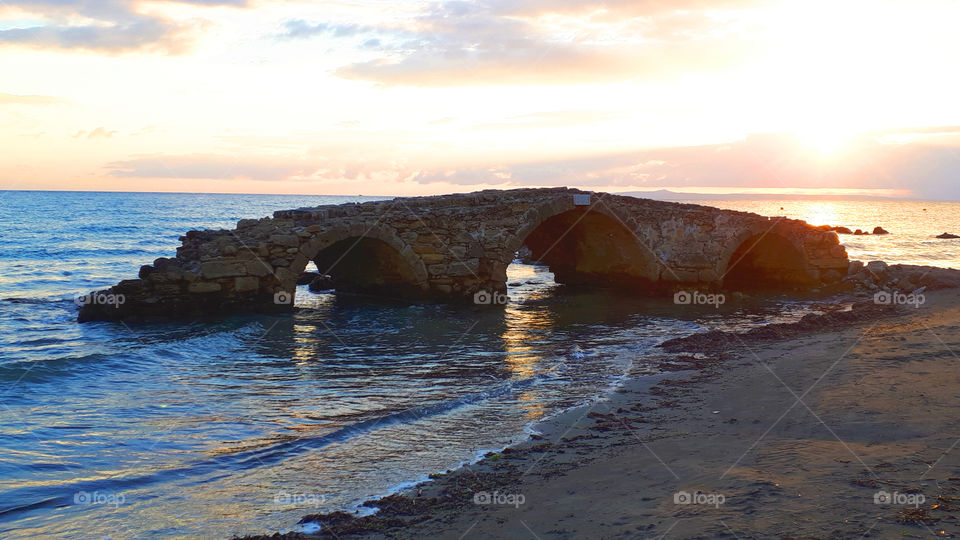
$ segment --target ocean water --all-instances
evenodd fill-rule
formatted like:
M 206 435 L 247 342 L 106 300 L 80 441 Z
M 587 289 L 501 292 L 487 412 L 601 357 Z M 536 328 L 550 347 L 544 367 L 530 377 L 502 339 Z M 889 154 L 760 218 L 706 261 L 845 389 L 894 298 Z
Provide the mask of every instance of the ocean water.
M 571 406 L 602 397 L 626 377 L 652 373 L 660 340 L 710 328 L 733 328 L 797 318 L 818 308 L 814 303 L 771 298 L 745 308 L 737 306 L 678 308 L 669 301 L 597 292 L 561 291 L 544 267 L 516 264 L 509 267 L 510 303 L 503 311 L 470 306 L 410 305 L 298 290 L 296 313 L 288 316 L 239 316 L 212 322 L 174 322 L 158 324 L 76 323 L 75 296 L 135 276 L 140 265 L 175 253 L 179 236 L 189 229 L 232 227 L 238 219 L 268 215 L 274 210 L 362 199 L 342 197 L 96 193 L 0 192 L 0 482 L 0 537 L 132 538 L 209 537 L 291 530 L 303 514 L 346 509 L 525 438 L 537 421 Z M 897 241 L 900 260 L 958 266 L 957 244 L 927 244 L 920 231 L 909 242 L 890 208 L 877 213 L 845 214 L 858 227 L 882 225 L 896 235 L 860 240 L 850 253 L 882 253 Z M 932 228 L 948 230 L 960 207 L 954 204 Z
M 845 226 L 853 230 L 859 229 L 870 232 L 878 225 L 892 234 L 879 236 L 867 235 L 861 236 L 841 235 L 840 240 L 847 248 L 850 258 L 864 261 L 881 260 L 893 263 L 928 265 L 960 269 L 960 239 L 946 240 L 934 238 L 944 232 L 960 235 L 960 202 L 892 201 L 856 201 L 814 200 L 755 201 L 698 201 L 694 203 L 723 208 L 752 212 L 769 216 L 781 216 L 804 220 L 813 225 Z

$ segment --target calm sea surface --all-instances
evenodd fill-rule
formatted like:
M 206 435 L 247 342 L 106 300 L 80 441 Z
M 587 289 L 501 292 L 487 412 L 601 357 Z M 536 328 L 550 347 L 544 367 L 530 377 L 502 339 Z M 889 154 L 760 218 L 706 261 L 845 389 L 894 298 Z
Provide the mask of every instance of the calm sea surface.
M 151 538 L 159 536 L 221 537 L 237 534 L 292 529 L 303 514 L 347 508 L 524 438 L 536 421 L 565 408 L 603 396 L 627 375 L 649 374 L 657 353 L 651 347 L 664 339 L 714 327 L 728 328 L 794 319 L 817 308 L 815 304 L 771 299 L 749 307 L 677 309 L 671 302 L 598 293 L 558 293 L 546 268 L 519 264 L 510 266 L 510 304 L 504 311 L 461 306 L 412 306 L 299 291 L 294 316 L 238 316 L 213 323 L 77 324 L 74 296 L 136 275 L 140 265 L 175 253 L 179 235 L 192 228 L 232 228 L 239 218 L 267 216 L 274 210 L 363 199 L 342 197 L 25 192 L 0 192 L 0 537 Z M 844 237 L 852 257 L 960 267 L 960 242 L 931 239 L 946 229 L 960 234 L 960 204 L 924 203 L 722 202 L 715 205 L 861 228 L 880 225 L 895 234 L 884 237 Z

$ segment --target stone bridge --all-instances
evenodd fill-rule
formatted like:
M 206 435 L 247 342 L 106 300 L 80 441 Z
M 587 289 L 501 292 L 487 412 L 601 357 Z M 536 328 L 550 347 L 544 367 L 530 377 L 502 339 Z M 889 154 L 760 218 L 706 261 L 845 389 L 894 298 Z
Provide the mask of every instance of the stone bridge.
M 477 292 L 505 293 L 507 268 L 523 245 L 530 249 L 533 258 L 549 266 L 559 284 L 609 286 L 662 294 L 682 288 L 720 288 L 741 290 L 758 287 L 811 288 L 838 280 L 847 272 L 848 258 L 835 233 L 799 221 L 707 207 L 561 188 L 542 189 L 490 190 L 466 194 L 406 198 L 278 211 L 270 218 L 240 220 L 235 230 L 190 231 L 183 236 L 175 258 L 161 258 L 141 268 L 138 279 L 125 280 L 110 289 L 87 296 L 78 320 L 111 320 L 135 317 L 182 317 L 291 310 L 299 276 L 312 260 L 321 272 L 331 275 L 336 290 L 416 301 L 471 302 Z M 111 295 L 124 301 L 110 304 Z

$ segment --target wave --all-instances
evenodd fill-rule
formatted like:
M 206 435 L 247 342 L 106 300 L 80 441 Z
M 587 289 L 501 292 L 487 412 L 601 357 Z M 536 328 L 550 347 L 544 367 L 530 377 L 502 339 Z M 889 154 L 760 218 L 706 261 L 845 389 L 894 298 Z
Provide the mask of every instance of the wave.
M 14 304 L 52 304 L 67 303 L 74 304 L 74 299 L 57 298 L 27 297 L 9 297 L 0 299 L 0 302 L 6 302 Z
M 426 418 L 440 415 L 465 406 L 492 399 L 507 396 L 537 383 L 543 376 L 533 377 L 509 382 L 492 389 L 437 403 L 403 410 L 363 420 L 322 435 L 307 437 L 299 437 L 273 442 L 259 448 L 242 450 L 209 458 L 188 461 L 180 466 L 156 471 L 148 474 L 134 475 L 121 478 L 75 482 L 51 486 L 49 485 L 9 490 L 0 494 L 0 517 L 6 517 L 39 508 L 54 508 L 68 506 L 74 503 L 74 494 L 83 492 L 112 491 L 141 488 L 151 484 L 195 479 L 197 483 L 208 482 L 211 475 L 221 474 L 228 469 L 232 475 L 238 471 L 255 469 L 370 432 L 380 428 L 403 423 L 412 423 Z

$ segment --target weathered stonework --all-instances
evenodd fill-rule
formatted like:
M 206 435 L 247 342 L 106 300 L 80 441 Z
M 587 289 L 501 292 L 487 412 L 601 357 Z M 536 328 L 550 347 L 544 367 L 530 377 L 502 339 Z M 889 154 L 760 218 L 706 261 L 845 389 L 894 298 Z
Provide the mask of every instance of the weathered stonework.
M 505 292 L 506 270 L 518 249 L 526 245 L 536 258 L 549 265 L 559 283 L 603 285 L 664 292 L 682 286 L 717 287 L 763 283 L 812 288 L 846 273 L 849 261 L 836 233 L 817 229 L 801 221 L 698 206 L 560 188 L 480 192 L 279 211 L 271 218 L 241 220 L 234 230 L 190 231 L 183 237 L 175 259 L 162 258 L 141 269 L 139 279 L 123 281 L 108 291 L 126 296 L 122 307 L 83 306 L 80 321 L 137 317 L 177 317 L 291 310 L 298 277 L 310 261 L 315 261 L 322 274 L 332 274 L 337 290 L 426 301 L 469 301 L 477 291 Z

